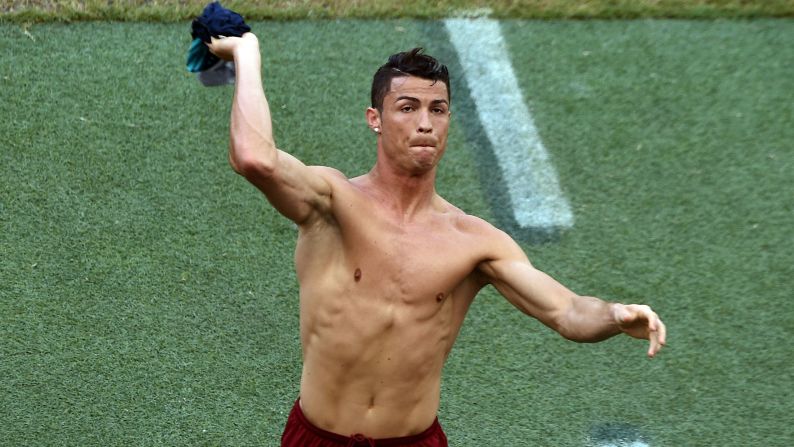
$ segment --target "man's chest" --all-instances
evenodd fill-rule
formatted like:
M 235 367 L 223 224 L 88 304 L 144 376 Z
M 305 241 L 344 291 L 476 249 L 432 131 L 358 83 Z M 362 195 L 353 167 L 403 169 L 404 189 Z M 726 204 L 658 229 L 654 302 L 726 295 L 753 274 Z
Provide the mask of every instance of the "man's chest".
M 352 271 L 354 283 L 361 287 L 388 290 L 390 294 L 407 300 L 433 298 L 451 293 L 457 286 L 468 278 L 476 268 L 481 258 L 475 240 L 456 230 L 443 220 L 417 224 L 401 225 L 372 219 L 368 222 L 349 229 L 343 235 L 348 269 Z

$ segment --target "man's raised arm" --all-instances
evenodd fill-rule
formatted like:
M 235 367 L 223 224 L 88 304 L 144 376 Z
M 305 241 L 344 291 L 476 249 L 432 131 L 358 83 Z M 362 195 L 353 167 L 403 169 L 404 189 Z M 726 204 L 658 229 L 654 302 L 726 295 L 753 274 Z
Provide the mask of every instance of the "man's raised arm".
M 506 235 L 502 235 L 494 246 L 495 252 L 494 258 L 480 264 L 479 269 L 506 299 L 523 312 L 534 317 L 570 340 L 581 342 L 597 342 L 621 333 L 625 333 L 635 338 L 646 339 L 650 341 L 648 356 L 653 357 L 666 342 L 666 328 L 655 312 L 645 305 L 610 303 L 597 298 L 577 295 L 548 275 L 534 268 L 529 261 L 521 248 Z
M 283 215 L 300 225 L 311 221 L 313 217 L 330 210 L 331 186 L 323 176 L 322 169 L 308 167 L 291 155 L 276 148 L 273 137 L 271 116 L 261 79 L 261 58 L 258 39 L 250 32 L 241 37 L 213 38 L 209 47 L 211 51 L 222 59 L 234 61 L 236 74 L 235 90 L 231 114 L 229 160 L 235 171 L 242 175 L 264 193 L 272 205 Z

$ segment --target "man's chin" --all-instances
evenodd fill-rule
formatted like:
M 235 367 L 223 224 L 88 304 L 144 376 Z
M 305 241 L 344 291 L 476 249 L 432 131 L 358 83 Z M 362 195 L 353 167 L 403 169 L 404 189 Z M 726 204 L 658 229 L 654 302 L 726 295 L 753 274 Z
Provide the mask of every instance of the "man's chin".
M 438 159 L 435 157 L 422 157 L 414 160 L 414 166 L 411 174 L 418 175 L 422 175 L 427 173 L 435 169 L 438 163 Z

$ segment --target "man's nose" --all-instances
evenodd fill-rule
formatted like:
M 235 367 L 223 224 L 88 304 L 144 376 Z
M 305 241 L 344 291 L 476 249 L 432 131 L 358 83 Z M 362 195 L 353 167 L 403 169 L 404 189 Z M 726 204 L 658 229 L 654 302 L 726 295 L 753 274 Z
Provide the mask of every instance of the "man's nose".
M 432 132 L 432 125 L 429 113 L 425 111 L 420 114 L 417 132 L 421 133 L 428 133 Z

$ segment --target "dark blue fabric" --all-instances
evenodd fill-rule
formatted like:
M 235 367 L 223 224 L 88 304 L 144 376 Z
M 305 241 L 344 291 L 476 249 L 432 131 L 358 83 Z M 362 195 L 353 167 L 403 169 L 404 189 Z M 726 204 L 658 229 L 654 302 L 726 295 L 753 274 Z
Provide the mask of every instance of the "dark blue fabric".
M 223 7 L 217 1 L 207 5 L 203 11 L 202 15 L 192 22 L 192 38 L 201 38 L 204 43 L 211 43 L 211 36 L 217 37 L 221 35 L 226 36 L 240 37 L 245 33 L 251 31 L 251 28 L 244 22 L 243 17 L 236 13 Z
M 205 7 L 201 15 L 192 22 L 191 34 L 193 41 L 189 50 L 187 60 L 188 71 L 195 72 L 203 71 L 217 64 L 219 58 L 210 52 L 204 43 L 211 43 L 211 37 L 225 36 L 238 37 L 252 30 L 244 21 L 242 16 L 231 10 L 225 8 L 217 1 L 209 4 Z

